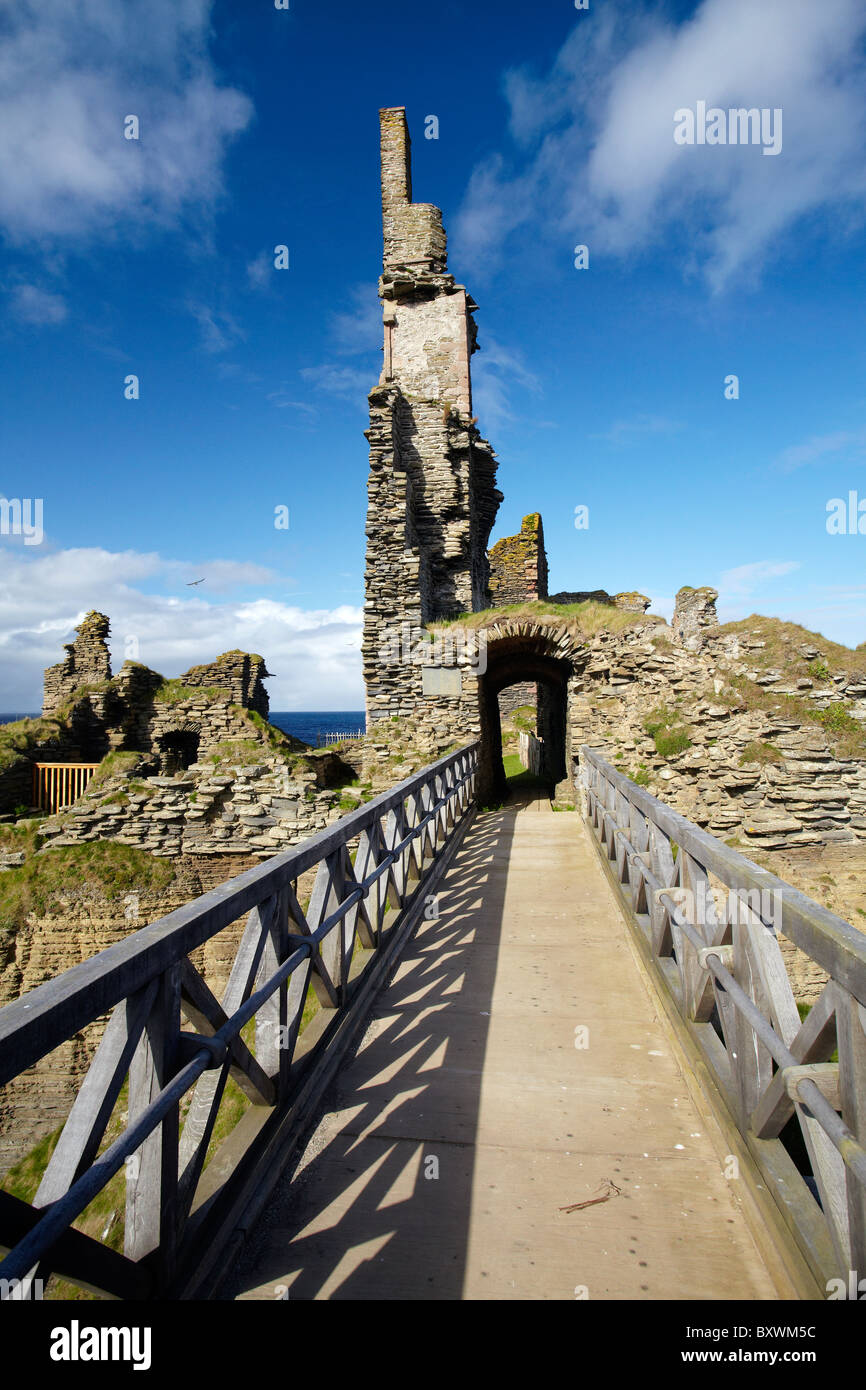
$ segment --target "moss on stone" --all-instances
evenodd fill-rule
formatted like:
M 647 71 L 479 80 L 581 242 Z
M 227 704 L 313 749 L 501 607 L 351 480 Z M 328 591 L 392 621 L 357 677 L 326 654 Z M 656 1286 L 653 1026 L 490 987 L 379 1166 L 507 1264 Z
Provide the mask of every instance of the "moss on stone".
M 214 703 L 220 701 L 227 701 L 230 697 L 230 693 L 227 689 L 220 687 L 188 686 L 184 684 L 182 678 L 175 678 L 164 680 L 154 693 L 154 703 L 176 704 L 196 699 L 204 699 L 209 703 Z

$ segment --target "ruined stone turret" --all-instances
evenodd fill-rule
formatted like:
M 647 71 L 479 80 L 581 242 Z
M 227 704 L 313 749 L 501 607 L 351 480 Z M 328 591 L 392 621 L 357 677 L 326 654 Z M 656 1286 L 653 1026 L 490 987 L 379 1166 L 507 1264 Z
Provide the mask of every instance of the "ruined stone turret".
M 691 651 L 698 651 L 702 648 L 709 629 L 720 626 L 715 605 L 718 594 L 716 590 L 707 586 L 696 588 L 685 586 L 677 592 L 672 627 L 675 641 Z
M 370 720 L 412 711 L 423 690 L 419 666 L 384 657 L 405 623 L 414 630 L 434 620 L 484 608 L 488 597 L 487 543 L 502 495 L 495 486 L 496 462 L 491 446 L 479 435 L 472 412 L 470 358 L 476 347 L 475 302 L 447 271 L 446 239 L 438 207 L 412 202 L 410 141 L 403 107 L 380 111 L 383 224 L 383 272 L 379 283 L 384 329 L 383 369 L 378 386 L 370 393 L 370 471 L 368 485 L 366 593 L 363 657 Z
M 66 655 L 61 662 L 44 672 L 43 716 L 51 716 L 80 686 L 103 684 L 111 679 L 111 663 L 107 640 L 110 628 L 109 617 L 91 610 L 76 629 L 76 639 L 64 647 Z
M 491 606 L 496 607 L 511 604 L 548 598 L 548 569 L 541 516 L 536 512 L 523 518 L 520 532 L 516 536 L 501 538 L 489 552 L 490 574 L 489 590 Z
M 225 689 L 230 702 L 258 713 L 264 720 L 269 718 L 269 697 L 262 681 L 272 674 L 267 669 L 263 657 L 238 650 L 224 652 L 212 663 L 194 666 L 179 678 L 185 687 L 213 687 Z

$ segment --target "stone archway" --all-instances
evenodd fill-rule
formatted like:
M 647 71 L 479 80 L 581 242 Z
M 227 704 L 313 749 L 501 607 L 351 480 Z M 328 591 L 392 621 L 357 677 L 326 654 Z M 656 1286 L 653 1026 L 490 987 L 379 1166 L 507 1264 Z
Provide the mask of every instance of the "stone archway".
M 201 730 L 199 725 L 192 721 L 185 721 L 181 724 L 163 731 L 155 738 L 155 745 L 160 761 L 160 773 L 164 776 L 173 776 L 184 771 L 198 760 L 201 740 Z
M 506 619 L 486 629 L 486 668 L 479 676 L 478 688 L 481 737 L 477 797 L 481 805 L 502 801 L 507 790 L 501 747 L 501 730 L 498 699 L 500 691 L 517 682 L 537 682 L 539 694 L 539 734 L 545 745 L 545 774 L 553 787 L 567 779 L 570 760 L 568 725 L 569 694 L 589 655 L 582 640 L 564 628 L 529 619 Z

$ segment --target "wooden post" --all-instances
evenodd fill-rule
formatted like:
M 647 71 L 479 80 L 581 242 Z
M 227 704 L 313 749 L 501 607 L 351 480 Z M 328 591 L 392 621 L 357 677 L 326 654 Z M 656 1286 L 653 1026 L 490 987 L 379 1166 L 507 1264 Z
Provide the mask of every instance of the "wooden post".
M 866 1146 L 866 1009 L 850 994 L 837 985 L 835 989 L 837 1002 L 836 1007 L 837 1033 L 840 1071 L 840 1085 L 843 1120 L 860 1144 Z M 857 1272 L 859 1279 L 866 1278 L 866 1189 L 849 1169 L 846 1176 L 850 1255 L 850 1270 Z
M 125 1252 L 130 1259 L 138 1260 L 157 1250 L 156 1275 L 158 1285 L 164 1288 L 173 1276 L 179 1235 L 177 1217 L 178 1147 L 179 1116 L 176 1104 L 127 1163 L 127 1186 Z M 160 979 L 157 994 L 142 1036 L 134 1054 L 129 1075 L 129 1122 L 133 1122 L 171 1079 L 175 1072 L 177 1041 L 180 1030 L 180 984 L 181 968 L 179 963 L 170 967 Z

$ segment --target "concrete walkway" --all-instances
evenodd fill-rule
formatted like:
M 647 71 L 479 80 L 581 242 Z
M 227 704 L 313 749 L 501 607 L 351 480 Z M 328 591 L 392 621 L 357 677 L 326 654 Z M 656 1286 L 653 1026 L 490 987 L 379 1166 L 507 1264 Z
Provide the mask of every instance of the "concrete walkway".
M 339 1080 L 333 1111 L 320 1124 L 294 1183 L 283 1183 L 247 1244 L 221 1297 L 312 1299 L 778 1299 L 781 1295 L 762 1260 L 738 1202 L 740 1184 L 724 1179 L 724 1141 L 711 1135 L 690 1094 L 668 1030 L 650 999 L 619 911 L 578 813 L 556 813 L 531 795 L 499 812 L 482 815 L 471 828 L 439 895 L 439 919 L 422 924 L 379 1002 L 362 1046 Z M 571 1212 L 562 1209 L 606 1194 L 607 1199 Z

